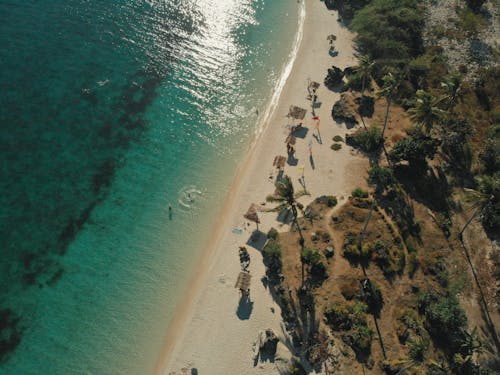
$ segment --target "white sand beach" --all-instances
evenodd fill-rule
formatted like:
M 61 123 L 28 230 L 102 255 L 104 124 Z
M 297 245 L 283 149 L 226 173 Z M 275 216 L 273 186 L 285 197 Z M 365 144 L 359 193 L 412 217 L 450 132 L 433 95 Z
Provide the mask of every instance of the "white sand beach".
M 307 131 L 303 138 L 298 136 L 296 146 L 297 165 L 286 164 L 283 173 L 291 177 L 296 191 L 303 189 L 297 180 L 303 173 L 308 194 L 298 199 L 305 205 L 320 195 L 337 195 L 340 204 L 344 203 L 354 187 L 366 185 L 364 172 L 368 166 L 368 160 L 343 143 L 340 151 L 332 151 L 332 136 L 339 135 L 344 138 L 347 131 L 344 125 L 337 124 L 331 117 L 331 108 L 341 95 L 328 89 L 322 84 L 328 70 L 333 64 L 342 68 L 356 65 L 351 33 L 339 24 L 337 12 L 327 10 L 322 1 L 307 1 L 301 42 L 295 62 L 281 94 L 277 106 L 265 125 L 264 130 L 255 141 L 234 179 L 221 217 L 215 218 L 218 222 L 212 241 L 207 247 L 184 301 L 179 307 L 165 339 L 165 350 L 157 366 L 157 374 L 278 374 L 277 363 L 263 362 L 254 363 L 252 350 L 259 331 L 270 327 L 277 333 L 282 333 L 280 310 L 261 280 L 266 272 L 260 251 L 263 241 L 250 242 L 256 223 L 250 223 L 242 217 L 252 203 L 261 204 L 274 190 L 274 180 L 277 174 L 272 162 L 276 155 L 287 155 L 285 139 L 289 133 L 287 113 L 291 104 L 308 109 L 304 123 Z M 240 304 L 240 293 L 234 286 L 240 269 L 238 246 L 246 246 L 251 256 L 250 272 L 252 276 L 250 303 Z M 319 143 L 311 110 L 311 102 L 306 99 L 308 78 L 321 84 L 317 91 L 319 107 L 314 111 L 320 120 L 319 132 L 323 143 Z M 264 234 L 272 227 L 286 232 L 290 226 L 278 222 L 276 212 L 262 213 L 260 229 Z M 335 46 L 339 54 L 334 57 L 329 55 L 328 34 L 337 35 Z

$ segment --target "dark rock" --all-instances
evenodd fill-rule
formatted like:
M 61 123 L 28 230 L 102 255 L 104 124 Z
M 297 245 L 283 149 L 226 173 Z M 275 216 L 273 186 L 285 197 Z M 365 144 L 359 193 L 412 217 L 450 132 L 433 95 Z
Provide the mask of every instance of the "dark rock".
M 272 329 L 266 329 L 265 331 L 260 333 L 260 340 L 259 351 L 262 356 L 272 357 L 276 354 L 277 346 L 279 340 L 278 338 Z

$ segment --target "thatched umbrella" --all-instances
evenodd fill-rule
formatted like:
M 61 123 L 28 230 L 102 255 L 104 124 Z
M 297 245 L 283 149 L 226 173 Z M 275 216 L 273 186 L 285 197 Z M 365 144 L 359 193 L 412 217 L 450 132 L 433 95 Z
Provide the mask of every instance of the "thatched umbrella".
M 296 137 L 295 137 L 292 135 L 288 135 L 285 141 L 285 144 L 294 145 L 296 144 Z
M 258 225 L 260 222 L 257 212 L 260 208 L 260 206 L 255 204 L 251 204 L 251 205 L 246 213 L 243 215 L 245 219 L 255 222 L 257 226 L 257 230 L 259 229 L 258 226 Z
M 246 293 L 250 290 L 251 275 L 250 273 L 243 271 L 239 273 L 239 274 L 235 284 L 235 288 L 240 289 L 241 293 Z
M 303 120 L 306 114 L 307 110 L 297 106 L 291 105 L 293 106 L 290 106 L 289 112 L 287 116 L 298 120 Z
M 285 165 L 286 159 L 286 157 L 285 156 L 277 155 L 274 160 L 272 165 L 279 169 L 283 169 Z
M 310 89 L 314 91 L 318 89 L 320 85 L 318 82 L 312 81 L 309 84 L 309 89 Z
M 335 35 L 331 34 L 327 36 L 327 40 L 331 43 L 329 44 L 332 44 L 334 40 L 335 42 L 337 38 Z

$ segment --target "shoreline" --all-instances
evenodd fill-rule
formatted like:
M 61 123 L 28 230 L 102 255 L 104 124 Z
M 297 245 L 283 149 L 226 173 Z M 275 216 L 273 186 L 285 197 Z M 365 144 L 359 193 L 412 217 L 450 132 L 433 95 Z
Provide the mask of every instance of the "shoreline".
M 258 246 L 254 247 L 247 238 L 254 226 L 244 226 L 244 235 L 232 233 L 232 229 L 241 225 L 243 214 L 251 203 L 264 202 L 267 195 L 275 190 L 269 176 L 274 156 L 285 153 L 284 139 L 288 131 L 284 125 L 288 122 L 284 116 L 291 104 L 308 108 L 309 102 L 305 101 L 307 78 L 320 82 L 319 99 L 328 103 L 315 111 L 321 117 L 321 134 L 345 135 L 345 126 L 336 125 L 329 114 L 331 107 L 341 94 L 326 89 L 322 84 L 327 68 L 334 64 L 344 68 L 355 64 L 352 34 L 337 21 L 337 12 L 327 10 L 322 2 L 303 4 L 302 34 L 297 30 L 299 39 L 294 58 L 289 64 L 288 76 L 278 82 L 277 89 L 282 82 L 280 91 L 275 92 L 259 127 L 241 164 L 236 171 L 213 235 L 206 249 L 202 253 L 181 302 L 176 308 L 165 337 L 162 355 L 155 367 L 155 374 L 171 373 L 182 368 L 195 368 L 204 373 L 210 368 L 243 373 L 272 373 L 273 364 L 266 363 L 255 367 L 251 366 L 252 343 L 261 329 L 272 328 L 281 334 L 281 316 L 279 308 L 259 279 L 266 272 Z M 285 173 L 293 177 L 299 176 L 299 169 L 306 171 L 308 190 L 314 194 L 300 198 L 301 202 L 306 204 L 317 196 L 324 194 L 347 195 L 351 188 L 363 182 L 352 166 L 353 160 L 362 167 L 367 163 L 348 147 L 337 153 L 329 149 L 329 143 L 308 144 L 305 135 L 303 139 L 298 138 L 296 147 L 297 155 L 304 165 L 286 166 Z M 242 245 L 248 246 L 252 261 L 250 269 L 253 276 L 250 313 L 244 317 L 239 316 L 238 292 L 232 287 L 240 269 L 236 249 Z M 326 37 L 330 32 L 339 36 L 336 45 L 339 55 L 333 58 L 328 55 L 328 44 Z M 265 213 L 261 218 L 263 232 L 278 225 L 273 213 Z M 309 109 L 305 119 L 305 127 L 309 128 L 308 140 L 314 131 Z M 322 157 L 309 165 L 307 159 L 312 160 L 313 153 Z M 340 170 L 333 173 L 332 159 L 338 159 L 335 168 Z M 278 231 L 286 231 L 290 227 L 284 224 Z M 225 358 L 225 363 L 217 362 L 219 358 Z M 246 350 L 247 357 L 242 354 L 241 350 Z M 238 309 L 235 319 L 235 305 Z
M 259 141 L 265 134 L 271 119 L 278 106 L 282 92 L 291 74 L 301 45 L 305 20 L 307 16 L 305 0 L 301 4 L 297 31 L 290 57 L 283 69 L 280 79 L 277 81 L 263 117 L 257 120 L 259 124 L 256 128 L 255 135 L 251 140 L 241 163 L 237 168 L 231 181 L 230 187 L 218 220 L 215 226 L 215 230 L 205 251 L 202 251 L 192 270 L 193 274 L 190 278 L 185 289 L 187 293 L 176 307 L 173 316 L 165 334 L 164 343 L 160 358 L 155 365 L 154 374 L 162 374 L 173 351 L 178 338 L 188 319 L 189 313 L 194 302 L 194 298 L 201 292 L 201 283 L 208 273 L 207 263 L 215 252 L 216 248 L 224 229 L 224 223 L 230 214 L 230 209 L 238 192 L 242 178 L 246 171 L 246 167 L 251 162 L 253 153 L 257 147 Z

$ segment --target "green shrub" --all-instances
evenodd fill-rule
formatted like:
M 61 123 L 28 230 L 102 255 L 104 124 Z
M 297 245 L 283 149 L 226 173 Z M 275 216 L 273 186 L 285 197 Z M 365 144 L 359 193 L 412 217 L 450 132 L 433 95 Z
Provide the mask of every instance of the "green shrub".
M 325 311 L 326 322 L 336 331 L 348 331 L 356 325 L 367 325 L 365 314 L 367 310 L 367 306 L 365 304 L 360 302 L 356 303 L 352 303 L 339 304 L 335 304 Z
M 373 336 L 373 331 L 366 325 L 358 325 L 351 334 L 352 341 L 350 344 L 353 349 L 357 352 L 370 352 L 371 344 Z
M 393 170 L 390 168 L 385 167 L 381 167 L 377 164 L 373 163 L 368 173 L 369 177 L 369 182 L 377 186 L 377 191 L 383 191 L 396 183 L 396 179 L 394 175 Z
M 353 112 L 349 109 L 348 105 L 344 96 L 342 96 L 341 99 L 334 103 L 332 110 L 332 117 L 335 121 L 342 122 L 342 121 L 348 124 L 357 124 L 358 122 Z
M 389 249 L 387 245 L 382 241 L 378 239 L 372 244 L 370 243 L 367 244 L 371 247 L 370 251 L 372 259 L 380 266 L 382 267 L 386 267 L 389 263 L 391 255 L 389 252 Z
M 419 261 L 417 255 L 414 253 L 410 253 L 409 258 L 409 266 L 408 270 L 410 278 L 413 277 L 413 276 L 418 268 L 419 264 Z
M 352 197 L 359 198 L 366 198 L 368 197 L 368 193 L 362 189 L 358 187 L 351 192 Z
M 362 82 L 363 80 L 361 75 L 357 71 L 356 73 L 349 75 L 347 82 L 344 86 L 344 89 L 347 90 L 361 91 L 362 89 Z
M 268 271 L 268 275 L 273 279 L 277 278 L 281 272 L 282 268 L 282 260 L 281 247 L 279 243 L 275 240 L 269 240 L 266 245 L 262 251 L 264 263 L 267 267 Z
M 424 314 L 426 319 L 425 324 L 428 331 L 437 340 L 447 347 L 453 349 L 457 349 L 463 338 L 463 333 L 467 326 L 467 318 L 456 297 L 450 295 L 446 296 L 440 296 L 434 292 L 423 293 L 419 297 L 419 307 Z
M 384 60 L 386 63 L 391 60 L 405 60 L 420 53 L 423 47 L 421 32 L 423 28 L 424 14 L 419 6 L 420 1 L 416 0 L 373 0 L 365 7 L 356 13 L 352 21 L 352 27 L 357 33 L 356 41 L 363 52 L 369 55 L 375 60 Z
M 466 2 L 468 7 L 475 12 L 478 12 L 482 6 L 486 1 L 487 0 L 468 0 L 464 1 Z
M 338 201 L 336 196 L 327 196 L 327 206 L 331 208 L 336 206 L 338 202 Z
M 425 352 L 427 351 L 429 343 L 428 341 L 422 338 L 417 336 L 417 337 L 411 340 L 409 344 L 409 354 L 411 359 L 417 362 L 421 362 L 424 360 L 425 356 Z
M 364 286 L 362 295 L 363 301 L 367 304 L 369 308 L 371 313 L 378 314 L 383 305 L 383 299 L 381 291 L 377 284 L 369 280 L 366 280 L 362 282 Z
M 301 258 L 303 262 L 309 266 L 309 273 L 312 278 L 314 282 L 320 282 L 324 280 L 327 276 L 326 267 L 322 260 L 322 255 L 317 249 L 305 248 L 304 249 L 301 254 Z
M 335 143 L 333 144 L 332 144 L 330 148 L 335 151 L 337 151 L 341 149 L 342 147 L 343 146 L 339 143 Z
M 303 262 L 306 264 L 311 265 L 321 262 L 321 255 L 317 249 L 308 248 L 304 248 L 304 249 L 301 254 Z
M 267 234 L 267 238 L 271 240 L 277 240 L 278 238 L 278 232 L 275 228 L 271 228 L 268 232 Z
M 487 23 L 483 16 L 475 13 L 475 12 L 468 9 L 463 9 L 458 12 L 459 19 L 455 22 L 459 30 L 465 32 L 466 36 L 472 37 L 476 36 L 486 25 Z
M 415 243 L 413 239 L 413 237 L 409 236 L 404 240 L 405 242 L 405 244 L 409 253 L 416 253 L 417 251 L 417 249 Z
M 421 335 L 423 329 L 422 324 L 416 311 L 411 308 L 407 307 L 400 307 L 395 310 L 396 326 L 396 333 L 400 342 L 405 343 L 410 336 L 411 330 L 417 335 Z
M 335 136 L 334 136 L 332 140 L 335 142 L 343 142 L 343 138 L 341 136 L 337 135 Z
M 433 159 L 439 145 L 440 141 L 429 136 L 423 133 L 424 132 L 418 127 L 407 132 L 410 137 L 402 139 L 395 144 L 389 155 L 390 159 L 394 162 L 407 161 L 414 170 L 420 171 L 424 169 L 427 165 L 426 159 Z
M 358 129 L 355 133 L 346 135 L 346 143 L 353 146 L 358 148 L 366 152 L 373 152 L 379 149 L 382 140 L 381 135 L 381 130 L 377 127 L 372 127 L 367 130 L 363 129 Z
M 340 289 L 341 293 L 344 297 L 347 300 L 351 300 L 360 294 L 360 283 L 358 279 L 354 278 L 344 278 L 340 280 Z
M 285 373 L 288 375 L 307 375 L 307 373 L 300 362 L 293 360 L 293 363 L 291 364 L 289 369 L 288 372 Z

